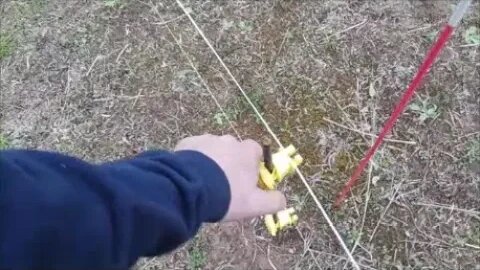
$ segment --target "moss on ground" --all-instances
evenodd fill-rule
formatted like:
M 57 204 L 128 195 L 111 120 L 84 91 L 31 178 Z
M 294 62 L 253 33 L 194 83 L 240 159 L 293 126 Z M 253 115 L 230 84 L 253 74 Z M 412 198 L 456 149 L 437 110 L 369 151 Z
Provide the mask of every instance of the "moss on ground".
M 14 41 L 11 35 L 4 33 L 0 33 L 0 60 L 4 59 L 12 53 L 14 49 Z
M 6 137 L 1 134 L 0 135 L 0 150 L 6 149 L 6 148 L 10 147 L 10 144 Z

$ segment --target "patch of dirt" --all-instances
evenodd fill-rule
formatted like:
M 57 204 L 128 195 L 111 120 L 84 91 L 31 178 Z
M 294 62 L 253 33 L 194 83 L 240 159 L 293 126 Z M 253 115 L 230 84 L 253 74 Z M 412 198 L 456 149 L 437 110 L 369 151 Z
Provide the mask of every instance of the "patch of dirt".
M 198 23 L 284 144 L 294 144 L 305 159 L 302 169 L 311 185 L 357 260 L 364 269 L 473 269 L 480 264 L 478 253 L 479 246 L 480 186 L 476 145 L 480 139 L 479 47 L 466 44 L 463 34 L 470 25 L 480 27 L 479 3 L 476 2 L 416 95 L 414 102 L 436 107 L 435 116 L 422 120 L 418 112 L 407 108 L 389 138 L 398 142 L 386 142 L 374 159 L 370 176 L 364 172 L 361 183 L 352 190 L 352 196 L 339 211 L 332 210 L 331 205 L 336 193 L 345 182 L 396 104 L 456 1 L 284 1 L 267 1 L 186 1 Z M 131 155 L 150 148 L 172 148 L 181 137 L 204 133 L 234 133 L 182 53 L 169 31 L 173 32 L 198 69 L 241 137 L 263 141 L 270 137 L 198 34 L 173 1 L 119 1 L 115 7 L 107 7 L 103 1 L 65 1 L 22 0 L 0 2 L 0 34 L 14 38 L 13 50 L 0 60 L 0 133 L 15 146 L 62 151 L 98 162 Z M 276 238 L 267 235 L 260 220 L 206 226 L 195 239 L 173 254 L 141 260 L 136 267 L 140 269 L 339 269 L 348 268 L 346 256 L 299 179 L 292 177 L 280 187 L 286 192 L 289 204 L 299 209 L 300 224 Z

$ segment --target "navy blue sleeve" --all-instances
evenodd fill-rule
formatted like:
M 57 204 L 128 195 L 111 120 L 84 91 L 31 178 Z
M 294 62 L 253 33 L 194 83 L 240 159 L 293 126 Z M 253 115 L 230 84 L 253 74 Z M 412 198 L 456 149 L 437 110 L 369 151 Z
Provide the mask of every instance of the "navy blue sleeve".
M 198 230 L 202 222 L 216 222 L 223 218 L 228 208 L 230 197 L 230 190 L 224 173 L 215 162 L 199 152 L 185 151 L 171 153 L 162 151 L 147 152 L 131 159 L 96 165 L 54 152 L 18 151 L 0 151 L 0 269 L 127 269 L 141 256 L 158 255 L 172 250 L 192 237 Z

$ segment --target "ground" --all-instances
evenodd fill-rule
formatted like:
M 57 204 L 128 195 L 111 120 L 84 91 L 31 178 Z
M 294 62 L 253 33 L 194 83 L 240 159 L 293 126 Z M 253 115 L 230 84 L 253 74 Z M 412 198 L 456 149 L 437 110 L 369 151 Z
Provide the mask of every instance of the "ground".
M 379 130 L 415 72 L 441 25 L 446 21 L 456 1 L 411 0 L 365 1 L 358 0 L 298 1 L 185 1 L 191 13 L 283 143 L 296 145 L 305 159 L 302 171 L 363 269 L 480 269 L 480 77 L 479 54 L 480 5 L 477 0 L 393 131 L 346 203 L 338 210 L 332 209 L 332 201 Z M 182 137 L 200 133 L 235 134 L 233 130 L 190 65 L 172 35 L 178 39 L 242 138 L 268 140 L 269 136 L 209 49 L 173 0 L 98 0 L 94 1 L 2 0 L 1 4 L 0 47 L 0 148 L 23 147 L 61 151 L 95 162 L 133 155 L 145 149 L 170 148 Z M 299 179 L 292 177 L 282 186 L 291 205 L 299 209 L 300 223 L 277 237 L 268 236 L 259 220 L 204 226 L 199 235 L 178 251 L 166 256 L 139 260 L 138 269 L 350 269 L 346 256 Z

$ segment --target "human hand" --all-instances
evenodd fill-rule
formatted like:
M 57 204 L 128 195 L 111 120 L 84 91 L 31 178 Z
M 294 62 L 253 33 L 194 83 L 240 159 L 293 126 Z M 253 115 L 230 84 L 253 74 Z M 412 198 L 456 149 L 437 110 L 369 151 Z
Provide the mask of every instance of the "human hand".
M 257 185 L 259 174 L 259 165 L 263 158 L 262 148 L 258 143 L 252 140 L 246 140 L 241 142 L 229 135 L 224 136 L 204 135 L 199 136 L 189 137 L 180 141 L 175 148 L 175 151 L 190 150 L 200 152 L 215 161 L 224 172 L 227 178 L 230 187 L 231 199 L 227 213 L 224 218 L 223 221 L 239 220 L 273 213 L 286 208 L 286 201 L 284 195 L 279 191 L 267 191 L 260 189 Z

